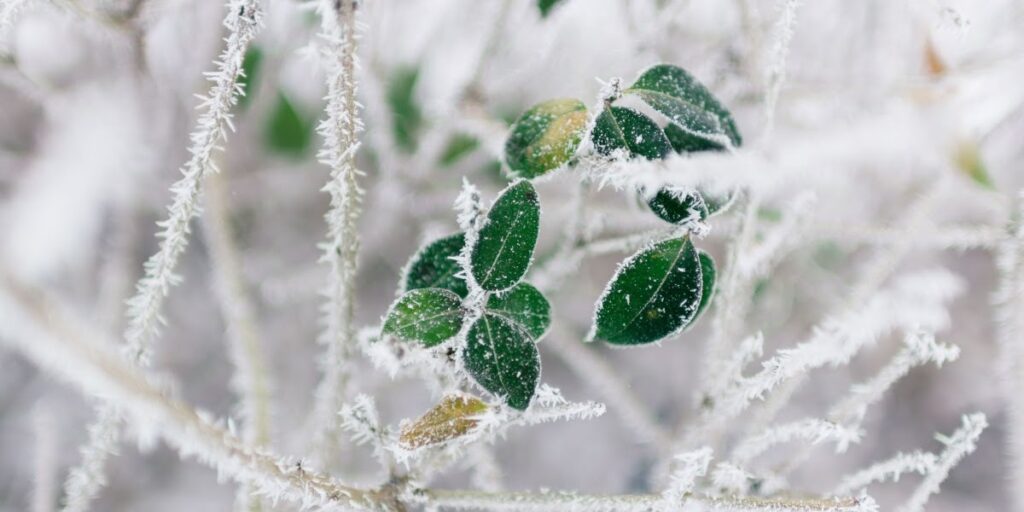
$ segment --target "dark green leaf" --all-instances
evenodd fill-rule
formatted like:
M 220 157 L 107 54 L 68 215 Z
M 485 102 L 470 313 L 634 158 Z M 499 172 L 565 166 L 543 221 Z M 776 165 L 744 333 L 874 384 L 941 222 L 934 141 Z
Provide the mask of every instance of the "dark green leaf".
M 486 313 L 482 317 L 475 321 L 468 331 L 467 344 L 463 353 L 464 366 L 477 383 L 486 390 L 502 397 L 509 406 L 524 411 L 531 401 L 539 380 L 540 370 L 540 359 L 538 351 L 530 335 L 517 324 L 502 316 Z
M 673 123 L 669 123 L 664 127 L 664 132 L 672 147 L 677 152 L 683 154 L 704 151 L 716 151 L 723 150 L 724 146 L 707 138 L 688 133 L 677 125 Z
M 470 260 L 472 273 L 476 281 L 483 289 L 494 292 L 508 289 L 520 281 L 528 269 L 538 236 L 540 214 L 538 196 L 533 186 L 527 180 L 520 180 L 508 186 L 495 201 L 487 215 L 486 222 L 481 230 L 471 253 Z
M 714 260 L 705 251 L 698 251 L 698 256 L 701 268 L 702 284 L 702 293 L 698 307 L 693 319 L 694 320 L 700 316 L 709 304 L 715 292 L 716 274 L 716 270 Z
M 392 76 L 388 85 L 387 100 L 392 112 L 393 133 L 397 147 L 407 153 L 415 151 L 423 121 L 422 111 L 416 101 L 415 92 L 419 74 L 418 68 L 412 67 L 405 67 L 397 70 Z
M 699 135 L 703 134 L 711 137 L 726 136 L 734 146 L 742 145 L 742 139 L 731 115 L 708 90 L 686 71 L 676 66 L 661 64 L 652 67 L 643 72 L 634 84 L 624 92 L 637 95 L 653 108 L 665 115 L 686 133 Z
M 277 103 L 270 117 L 266 135 L 266 141 L 269 148 L 277 152 L 293 156 L 300 156 L 305 153 L 310 144 L 314 130 L 314 119 L 304 116 L 298 111 L 285 94 L 279 92 Z
M 538 0 L 537 5 L 542 17 L 546 17 L 554 7 L 563 0 Z
M 406 290 L 425 288 L 440 288 L 449 290 L 464 298 L 468 293 L 465 279 L 455 276 L 461 269 L 460 265 L 453 259 L 459 255 L 464 245 L 464 233 L 458 233 L 434 241 L 419 251 L 412 259 L 405 273 L 404 281 Z
M 691 321 L 699 306 L 702 294 L 701 266 L 697 253 L 688 237 L 680 237 L 663 241 L 641 251 L 624 262 L 616 273 L 597 306 L 593 336 L 613 344 L 630 345 L 649 343 L 662 339 L 679 331 Z
M 587 114 L 585 105 L 577 99 L 557 99 L 547 101 L 534 106 L 523 114 L 512 126 L 505 147 L 506 160 L 514 175 L 529 178 L 540 176 L 568 162 L 573 156 L 585 132 L 587 121 Z
M 460 133 L 452 136 L 442 153 L 439 159 L 439 164 L 443 167 L 449 167 L 455 164 L 458 160 L 471 153 L 479 147 L 479 140 L 473 136 Z
M 594 146 L 598 153 L 608 156 L 617 150 L 623 150 L 630 156 L 639 156 L 649 159 L 662 159 L 672 151 L 672 147 L 663 130 L 649 117 L 629 108 L 613 106 L 605 109 L 597 118 L 591 136 Z
M 239 78 L 239 82 L 242 88 L 242 93 L 239 97 L 238 102 L 239 107 L 245 109 L 251 102 L 252 96 L 256 89 L 255 85 L 257 81 L 263 60 L 263 52 L 258 46 L 250 46 L 244 56 L 242 65 L 243 75 Z
M 541 292 L 528 283 L 520 283 L 510 290 L 499 294 L 492 294 L 488 299 L 486 307 L 487 311 L 503 317 L 516 323 L 535 340 L 541 339 L 550 324 L 550 304 Z
M 383 332 L 405 339 L 419 341 L 430 347 L 441 343 L 457 334 L 463 324 L 463 314 L 460 297 L 450 291 L 437 288 L 426 288 L 408 291 L 392 305 L 384 323 Z
M 668 222 L 678 224 L 695 218 L 702 220 L 706 219 L 709 213 L 708 208 L 701 194 L 696 191 L 665 188 L 660 190 L 648 200 L 648 205 L 657 216 Z

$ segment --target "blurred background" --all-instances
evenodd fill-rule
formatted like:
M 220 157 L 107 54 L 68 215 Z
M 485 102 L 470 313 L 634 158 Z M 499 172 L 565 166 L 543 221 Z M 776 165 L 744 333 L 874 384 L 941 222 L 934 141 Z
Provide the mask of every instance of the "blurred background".
M 738 0 L 564 0 L 545 12 L 532 0 L 368 0 L 362 7 L 360 94 L 366 128 L 359 156 L 366 193 L 356 311 L 360 325 L 375 326 L 394 298 L 402 267 L 421 244 L 457 230 L 452 203 L 464 178 L 479 186 L 488 200 L 508 182 L 500 159 L 506 128 L 524 109 L 547 98 L 574 97 L 596 106 L 602 81 L 621 76 L 627 84 L 648 65 L 664 61 L 690 70 L 732 110 L 749 148 L 802 168 L 766 191 L 755 218 L 757 241 L 779 225 L 796 196 L 814 193 L 813 211 L 773 271 L 754 285 L 742 335 L 764 332 L 767 354 L 798 342 L 846 300 L 871 263 L 886 262 L 880 284 L 912 269 L 947 268 L 964 284 L 938 339 L 962 347 L 961 359 L 943 368 L 917 367 L 867 414 L 865 440 L 840 456 L 824 445 L 790 479 L 797 492 L 824 493 L 844 474 L 902 450 L 938 450 L 933 433 L 954 431 L 963 412 L 984 411 L 991 422 L 974 453 L 954 470 L 927 511 L 1011 510 L 1006 416 L 992 301 L 998 282 L 991 241 L 1004 231 L 1024 178 L 1024 3 L 1017 0 L 813 1 L 797 7 L 788 52 L 779 44 L 785 3 Z M 123 304 L 158 241 L 153 237 L 183 163 L 206 71 L 222 48 L 224 5 L 198 0 L 42 0 L 28 3 L 0 33 L 0 259 L 15 275 L 54 291 L 119 339 L 125 323 Z M 266 0 L 265 26 L 246 58 L 248 96 L 236 107 L 233 132 L 218 159 L 243 275 L 254 300 L 273 385 L 273 447 L 298 456 L 308 446 L 301 433 L 318 377 L 319 293 L 327 273 L 316 244 L 325 237 L 327 168 L 316 161 L 325 81 L 311 46 L 320 25 L 310 5 L 293 0 Z M 514 429 L 495 450 L 509 489 L 576 489 L 603 493 L 648 492 L 648 474 L 662 454 L 610 411 L 599 419 Z M 39 371 L 16 353 L 0 352 L 0 511 L 26 510 L 32 493 L 34 440 L 42 431 L 54 435 L 59 478 L 76 463 L 95 404 Z M 169 378 L 187 401 L 220 417 L 236 413 L 222 316 L 213 287 L 210 253 L 200 220 L 179 269 L 184 282 L 171 292 L 154 368 Z M 228 510 L 236 491 L 209 469 L 161 445 L 144 449 L 128 441 L 108 466 L 111 481 L 94 510 Z M 601 355 L 666 426 L 684 425 L 694 415 L 696 383 L 710 320 L 660 346 L 626 350 L 586 346 Z M 902 346 L 896 333 L 857 357 L 849 367 L 816 370 L 779 418 L 819 417 L 855 383 L 872 375 Z M 625 253 L 589 259 L 550 296 L 558 328 L 549 333 L 579 342 L 589 327 L 594 303 Z M 633 195 L 593 186 L 585 191 L 588 221 L 606 237 L 643 232 L 663 226 Z M 394 423 L 428 409 L 435 399 L 420 380 L 393 380 L 363 360 L 355 387 L 375 397 L 385 420 Z M 537 266 L 554 255 L 578 193 L 578 177 L 569 169 L 538 182 L 543 209 Z M 541 342 L 544 381 L 560 388 L 569 400 L 602 400 L 601 395 Z M 703 245 L 723 264 L 739 211 L 715 217 Z M 917 478 L 871 488 L 884 510 L 906 498 Z M 354 447 L 349 478 L 372 484 L 379 475 L 368 454 Z M 785 72 L 772 130 L 763 104 L 773 69 Z M 462 468 L 444 477 L 438 485 L 465 485 L 473 471 Z M 978 244 L 948 242 L 955 233 L 977 234 Z

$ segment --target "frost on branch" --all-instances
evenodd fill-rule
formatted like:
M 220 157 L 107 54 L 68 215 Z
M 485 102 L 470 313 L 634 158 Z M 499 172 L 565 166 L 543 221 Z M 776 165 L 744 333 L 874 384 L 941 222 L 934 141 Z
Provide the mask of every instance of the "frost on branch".
M 363 174 L 356 166 L 356 154 L 360 146 L 359 135 L 363 130 L 357 93 L 358 47 L 357 0 L 324 0 L 318 4 L 318 13 L 321 19 L 321 34 L 324 44 L 320 57 L 326 71 L 327 89 L 326 118 L 319 124 L 318 131 L 325 141 L 319 155 L 320 161 L 330 169 L 330 178 L 323 189 L 330 194 L 330 208 L 325 217 L 328 227 L 327 240 L 319 246 L 324 252 L 321 258 L 330 268 L 327 285 L 323 292 L 327 302 L 323 307 L 324 328 L 319 341 L 327 347 L 322 362 L 323 377 L 317 390 L 314 416 L 317 441 L 328 452 L 319 454 L 331 458 L 337 445 L 335 422 L 335 414 L 344 401 L 357 328 L 353 325 L 356 266 L 360 243 L 357 223 L 360 217 L 363 192 L 357 178 Z
M 735 448 L 733 455 L 734 459 L 742 463 L 746 463 L 775 445 L 800 440 L 808 441 L 813 444 L 819 444 L 826 441 L 834 442 L 836 446 L 836 453 L 843 453 L 850 444 L 859 442 L 863 435 L 863 431 L 846 427 L 827 421 L 816 419 L 806 419 L 773 427 L 761 433 L 747 439 Z

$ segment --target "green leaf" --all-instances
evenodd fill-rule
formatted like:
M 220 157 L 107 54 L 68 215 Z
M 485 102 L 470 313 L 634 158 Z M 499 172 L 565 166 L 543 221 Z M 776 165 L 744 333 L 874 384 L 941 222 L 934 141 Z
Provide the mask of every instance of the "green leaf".
M 731 115 L 706 88 L 687 72 L 679 67 L 660 63 L 644 71 L 633 85 L 624 92 L 637 95 L 653 108 L 665 115 L 688 135 L 726 136 L 734 146 L 742 145 L 742 139 Z
M 529 181 L 519 180 L 505 189 L 495 201 L 487 215 L 486 222 L 479 234 L 470 256 L 472 274 L 476 281 L 483 289 L 494 292 L 509 289 L 520 281 L 529 267 L 538 236 L 540 211 L 537 193 Z
M 462 270 L 460 266 L 453 258 L 460 254 L 464 246 L 464 234 L 460 232 L 434 241 L 419 251 L 411 260 L 408 266 L 403 279 L 406 291 L 424 288 L 442 288 L 453 292 L 461 297 L 465 297 L 468 293 L 466 283 L 464 279 L 455 275 Z
M 715 286 L 716 282 L 716 269 L 714 261 L 709 254 L 703 251 L 698 251 L 698 256 L 701 268 L 702 284 L 702 291 L 700 301 L 692 321 L 697 319 L 703 312 L 710 303 L 716 290 Z
M 552 9 L 563 0 L 538 0 L 537 5 L 542 17 L 547 17 Z
M 597 152 L 607 156 L 618 150 L 625 150 L 629 156 L 641 156 L 647 159 L 662 159 L 672 151 L 672 147 L 664 132 L 655 122 L 645 115 L 628 108 L 613 106 L 604 110 L 597 118 L 591 134 L 591 138 Z
M 512 126 L 505 147 L 505 156 L 513 175 L 528 178 L 535 178 L 561 166 L 572 158 L 586 130 L 587 114 L 585 105 L 577 99 L 555 99 L 538 104 L 525 112 Z
M 300 156 L 305 153 L 310 144 L 314 130 L 314 120 L 303 116 L 295 107 L 283 92 L 279 92 L 277 102 L 270 117 L 265 137 L 268 148 L 274 151 L 291 156 Z
M 678 224 L 692 218 L 694 214 L 702 221 L 709 216 L 709 210 L 702 195 L 698 191 L 667 188 L 663 188 L 647 201 L 650 208 L 661 219 L 671 223 Z
M 404 67 L 399 69 L 391 76 L 387 91 L 387 101 L 392 113 L 393 133 L 397 147 L 407 153 L 412 153 L 417 148 L 419 133 L 423 124 L 423 115 L 415 97 L 415 91 L 419 75 L 419 69 L 415 67 Z
M 459 133 L 450 138 L 441 155 L 438 162 L 442 167 L 449 167 L 453 165 L 461 159 L 474 151 L 479 147 L 480 143 L 478 139 L 470 135 Z
M 725 150 L 724 146 L 714 141 L 687 132 L 674 123 L 669 123 L 664 127 L 664 132 L 672 147 L 675 151 L 682 154 L 705 151 L 716 151 Z
M 239 97 L 238 102 L 238 106 L 243 109 L 247 107 L 251 102 L 255 89 L 255 85 L 259 76 L 259 72 L 261 68 L 264 55 L 261 49 L 256 46 L 250 46 L 244 55 L 242 65 L 243 75 L 238 80 L 243 92 Z
M 428 347 L 437 345 L 456 335 L 460 330 L 464 320 L 460 297 L 451 291 L 437 288 L 426 288 L 408 291 L 394 303 L 387 315 L 383 328 L 384 333 L 391 334 L 407 340 L 419 341 Z
M 464 366 L 476 382 L 482 387 L 493 394 L 501 396 L 510 407 L 525 411 L 531 400 L 539 380 L 540 370 L 540 356 L 531 336 L 517 324 L 502 316 L 486 313 L 469 328 L 466 346 L 463 353 Z
M 622 264 L 598 303 L 592 337 L 614 344 L 625 345 L 644 344 L 660 340 L 681 330 L 694 318 L 702 296 L 702 280 L 700 260 L 688 236 L 666 240 L 640 251 Z
M 492 294 L 488 299 L 486 306 L 487 311 L 516 323 L 531 336 L 534 340 L 538 340 L 543 336 L 550 324 L 550 304 L 541 292 L 528 283 L 520 283 L 510 290 L 499 294 Z

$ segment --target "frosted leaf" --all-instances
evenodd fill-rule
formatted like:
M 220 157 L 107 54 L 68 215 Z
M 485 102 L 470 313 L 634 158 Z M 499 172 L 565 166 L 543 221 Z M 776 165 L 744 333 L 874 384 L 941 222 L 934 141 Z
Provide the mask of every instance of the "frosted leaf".
M 736 147 L 742 144 L 742 139 L 730 114 L 709 91 L 686 71 L 676 66 L 661 64 L 652 67 L 643 72 L 626 93 L 637 95 L 649 105 L 667 117 L 681 129 L 678 134 L 711 141 L 718 144 L 731 144 Z M 688 147 L 684 141 L 677 141 L 677 145 Z
M 525 112 L 513 125 L 505 145 L 505 158 L 514 175 L 526 178 L 534 178 L 540 176 L 565 164 L 571 159 L 583 137 L 588 120 L 586 106 L 577 99 L 555 99 L 538 104 Z
M 390 308 L 383 327 L 383 332 L 398 336 L 404 339 L 420 341 L 429 347 L 439 344 L 456 335 L 463 325 L 464 317 L 460 298 L 451 291 L 438 288 L 424 288 L 410 291 L 398 299 Z
M 601 339 L 613 344 L 630 345 L 650 343 L 664 338 L 682 329 L 692 321 L 701 301 L 703 281 L 699 257 L 688 236 L 663 241 L 640 251 L 623 263 L 598 302 L 592 338 Z
M 486 306 L 487 311 L 516 323 L 536 341 L 544 335 L 550 324 L 550 304 L 541 292 L 528 283 L 521 283 L 505 293 L 491 295 L 488 299 Z
M 702 289 L 701 298 L 696 312 L 694 316 L 694 320 L 700 316 L 710 303 L 715 291 L 715 286 L 717 273 L 714 261 L 709 254 L 703 251 L 698 251 L 698 257 L 700 262 L 702 279 Z
M 463 353 L 463 360 L 465 368 L 479 385 L 488 391 L 502 397 L 509 406 L 524 411 L 529 405 L 539 381 L 540 371 L 540 360 L 539 353 L 529 333 L 513 322 L 502 316 L 486 313 L 470 327 L 467 336 L 467 343 Z
M 480 230 L 470 255 L 471 270 L 475 280 L 481 288 L 490 291 L 499 291 L 509 289 L 521 280 L 525 274 L 531 262 L 539 230 L 540 207 L 536 191 L 528 181 L 520 180 L 507 187 L 495 201 L 487 215 L 485 224 Z
M 679 224 L 706 219 L 710 213 L 707 203 L 701 193 L 691 189 L 669 188 L 663 188 L 648 200 L 647 204 L 658 217 L 670 223 Z
M 632 109 L 613 106 L 604 110 L 596 119 L 591 137 L 595 150 L 600 154 L 608 156 L 619 150 L 625 151 L 632 157 L 638 156 L 651 160 L 663 158 L 672 151 L 672 147 L 661 128 L 650 118 Z
M 464 435 L 476 427 L 478 423 L 476 416 L 486 411 L 487 405 L 476 397 L 468 396 L 446 396 L 442 401 L 418 419 L 402 428 L 399 440 L 403 447 L 409 449 L 414 449 L 430 445 L 442 443 Z
M 464 298 L 468 293 L 466 281 L 458 274 L 462 269 L 455 259 L 459 256 L 463 248 L 465 238 L 463 233 L 457 233 L 434 241 L 419 251 L 411 260 L 405 272 L 403 280 L 406 291 L 423 288 L 440 288 L 449 290 Z

